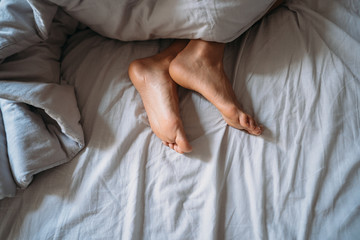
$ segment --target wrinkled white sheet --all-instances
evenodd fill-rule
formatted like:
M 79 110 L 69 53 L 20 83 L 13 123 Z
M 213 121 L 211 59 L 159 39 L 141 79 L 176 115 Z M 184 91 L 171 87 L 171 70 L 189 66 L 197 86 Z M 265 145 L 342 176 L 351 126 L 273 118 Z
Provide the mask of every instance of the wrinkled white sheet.
M 106 39 L 87 30 L 78 33 L 70 39 L 62 65 L 63 79 L 75 86 L 87 145 L 83 152 L 69 163 L 39 174 L 28 189 L 19 192 L 17 198 L 0 200 L 0 239 L 7 239 L 158 239 L 356 239 L 360 234 L 360 132 L 360 81 L 360 51 L 359 2 L 349 0 L 340 2 L 324 0 L 300 1 L 296 0 L 270 14 L 253 27 L 240 39 L 227 45 L 224 62 L 235 91 L 245 110 L 255 116 L 267 128 L 262 137 L 254 137 L 228 127 L 214 107 L 198 94 L 183 89 L 179 89 L 181 113 L 185 128 L 194 150 L 191 154 L 180 155 L 163 145 L 150 129 L 140 97 L 128 78 L 127 67 L 133 59 L 151 55 L 168 45 L 169 41 L 123 42 Z

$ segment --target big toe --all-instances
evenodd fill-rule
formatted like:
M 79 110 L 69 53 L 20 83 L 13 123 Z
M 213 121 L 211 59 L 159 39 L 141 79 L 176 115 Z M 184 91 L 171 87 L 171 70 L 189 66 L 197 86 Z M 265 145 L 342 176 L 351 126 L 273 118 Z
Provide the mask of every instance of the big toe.
M 239 121 L 240 124 L 243 129 L 244 130 L 253 135 L 261 135 L 262 131 L 262 126 L 258 125 L 254 119 L 248 115 L 244 113 L 242 114 L 240 114 Z
M 183 129 L 179 129 L 181 130 L 178 130 L 177 135 L 175 141 L 174 150 L 180 153 L 187 153 L 192 151 L 192 148 L 186 137 L 185 133 Z

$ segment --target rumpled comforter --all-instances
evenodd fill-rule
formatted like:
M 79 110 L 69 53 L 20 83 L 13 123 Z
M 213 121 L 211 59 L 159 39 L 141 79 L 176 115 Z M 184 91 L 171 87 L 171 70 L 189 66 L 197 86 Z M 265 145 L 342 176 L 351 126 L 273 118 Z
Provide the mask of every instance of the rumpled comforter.
M 84 146 L 84 141 L 79 112 L 73 86 L 60 85 L 60 64 L 61 48 L 68 35 L 75 30 L 77 22 L 61 10 L 53 7 L 47 14 L 51 15 L 42 32 L 38 31 L 34 20 L 35 10 L 27 1 L 0 1 L 0 4 L 0 92 L 0 199 L 15 196 L 17 187 L 26 188 L 32 181 L 34 174 L 66 162 L 72 159 Z

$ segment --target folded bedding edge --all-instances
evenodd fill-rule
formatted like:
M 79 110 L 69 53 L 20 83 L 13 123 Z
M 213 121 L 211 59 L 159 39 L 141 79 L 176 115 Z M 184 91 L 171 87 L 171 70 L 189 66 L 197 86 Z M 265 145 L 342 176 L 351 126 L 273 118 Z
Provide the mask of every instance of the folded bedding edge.
M 2 199 L 8 197 L 14 197 L 16 193 L 16 185 L 14 180 L 10 169 L 8 156 L 6 139 L 4 126 L 1 108 L 0 109 L 0 173 L 0 199 Z
M 12 174 L 17 185 L 21 188 L 26 188 L 31 182 L 35 174 L 70 161 L 77 154 L 85 147 L 83 132 L 80 123 L 80 113 L 78 109 L 75 94 L 72 86 L 67 86 L 45 83 L 34 83 L 10 82 L 0 81 L 0 100 L 2 112 L 4 113 L 4 134 L 6 138 L 8 157 Z

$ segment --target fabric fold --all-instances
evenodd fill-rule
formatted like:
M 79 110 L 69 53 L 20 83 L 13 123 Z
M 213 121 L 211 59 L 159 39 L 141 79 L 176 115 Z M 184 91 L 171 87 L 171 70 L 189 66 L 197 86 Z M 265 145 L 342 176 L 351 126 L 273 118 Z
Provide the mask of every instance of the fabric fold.
M 11 197 L 15 196 L 16 190 L 16 185 L 13 179 L 10 168 L 9 163 L 7 147 L 5 131 L 4 126 L 1 108 L 0 110 L 0 199 L 7 197 Z
M 5 58 L 23 50 L 43 40 L 37 33 L 36 26 L 34 19 L 33 11 L 29 4 L 25 1 L 19 0 L 1 0 L 0 15 L 1 30 L 0 33 L 0 60 L 6 59 Z
M 0 6 L 0 107 L 2 114 L 0 132 L 0 164 L 1 168 L 0 187 L 0 199 L 14 196 L 16 192 L 16 187 L 25 188 L 30 184 L 35 174 L 71 160 L 84 146 L 84 139 L 80 119 L 80 113 L 77 106 L 77 101 L 73 86 L 59 85 L 60 79 L 60 64 L 61 50 L 68 36 L 75 32 L 78 22 L 55 5 L 41 1 L 17 1 L 3 0 Z
M 36 83 L 8 82 L 4 81 L 0 83 L 0 104 L 3 115 L 4 131 L 6 138 L 7 149 L 10 166 L 16 183 L 20 188 L 26 188 L 31 182 L 34 174 L 66 162 L 72 159 L 84 146 L 84 141 L 82 129 L 80 123 L 80 113 L 79 113 L 73 87 L 69 86 L 45 83 Z
M 47 83 L 22 82 L 6 81 L 0 81 L 0 98 L 12 101 L 25 103 L 29 105 L 43 110 L 53 119 L 58 123 L 61 129 L 68 137 L 82 145 L 84 144 L 83 139 L 82 128 L 79 122 L 80 120 L 80 114 L 77 105 L 74 89 L 72 86 Z

